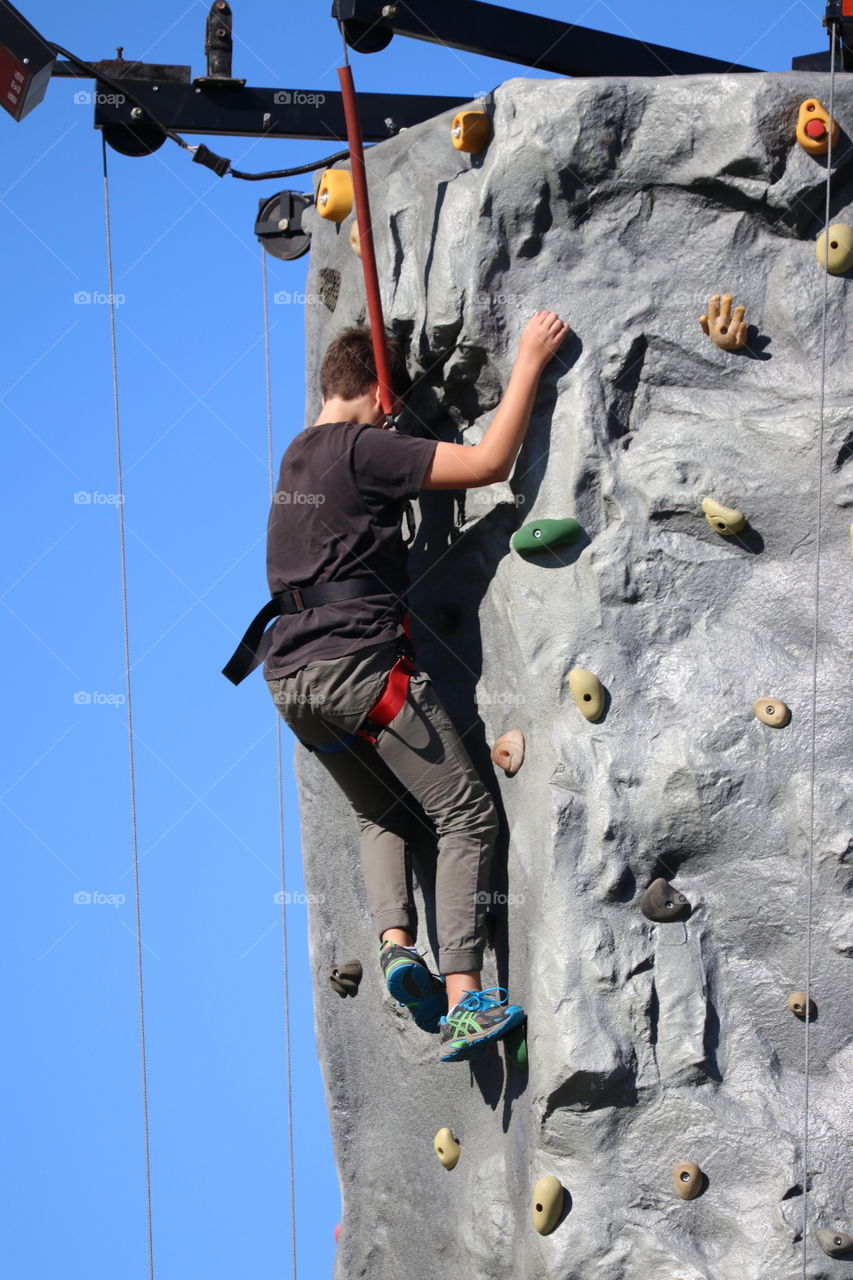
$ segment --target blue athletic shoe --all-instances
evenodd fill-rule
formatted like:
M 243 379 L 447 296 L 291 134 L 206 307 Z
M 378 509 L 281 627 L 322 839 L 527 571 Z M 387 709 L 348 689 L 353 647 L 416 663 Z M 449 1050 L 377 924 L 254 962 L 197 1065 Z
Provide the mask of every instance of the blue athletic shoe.
M 440 1043 L 439 1056 L 441 1061 L 456 1061 L 469 1057 L 482 1047 L 501 1038 L 526 1019 L 526 1014 L 520 1006 L 508 1004 L 508 993 L 502 988 L 497 987 L 483 991 L 466 993 L 466 997 L 445 1017 L 440 1020 Z
M 447 997 L 444 979 L 432 973 L 420 955 L 414 951 L 387 940 L 380 945 L 380 962 L 390 995 L 402 1006 L 409 1008 L 416 1023 L 423 1030 L 432 1033 L 437 1032 L 442 1018 L 447 1011 Z

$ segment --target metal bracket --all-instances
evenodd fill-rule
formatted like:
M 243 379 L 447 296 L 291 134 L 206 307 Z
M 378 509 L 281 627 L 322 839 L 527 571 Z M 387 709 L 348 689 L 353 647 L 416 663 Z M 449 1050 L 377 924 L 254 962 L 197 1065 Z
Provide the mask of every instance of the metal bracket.
M 227 0 L 215 0 L 207 17 L 205 51 L 207 59 L 207 76 L 195 78 L 194 84 L 204 86 L 210 84 L 215 84 L 220 87 L 241 88 L 246 84 L 245 79 L 232 78 L 233 34 L 233 14 Z

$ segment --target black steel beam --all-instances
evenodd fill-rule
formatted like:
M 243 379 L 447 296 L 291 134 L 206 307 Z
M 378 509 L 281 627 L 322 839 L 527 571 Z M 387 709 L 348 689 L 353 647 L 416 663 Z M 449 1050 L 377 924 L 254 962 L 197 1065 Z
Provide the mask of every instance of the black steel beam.
M 337 19 L 353 22 L 357 30 L 386 31 L 567 76 L 659 76 L 753 71 L 757 69 L 545 18 L 474 0 L 398 0 L 383 5 L 382 0 L 334 0 L 332 12 Z
M 295 89 L 253 88 L 223 88 L 209 82 L 200 86 L 127 80 L 128 90 L 166 126 L 182 134 L 309 139 L 346 144 L 346 130 L 341 93 Z M 359 109 L 364 139 L 373 142 L 384 140 L 403 129 L 457 108 L 469 98 L 438 97 L 400 94 L 359 93 Z M 103 129 L 118 125 L 140 127 L 152 122 L 133 113 L 138 109 L 128 102 L 117 102 L 115 93 L 101 84 L 95 96 L 95 127 Z

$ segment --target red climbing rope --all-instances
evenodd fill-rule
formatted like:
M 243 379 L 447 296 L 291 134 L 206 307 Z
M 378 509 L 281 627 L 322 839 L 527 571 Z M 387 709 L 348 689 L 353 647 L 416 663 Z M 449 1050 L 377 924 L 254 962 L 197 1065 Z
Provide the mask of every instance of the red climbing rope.
M 352 168 L 353 185 L 369 317 L 382 407 L 387 416 L 391 417 L 394 401 L 372 232 L 372 227 L 364 159 L 363 145 L 354 84 L 350 65 L 337 68 L 341 88 Z

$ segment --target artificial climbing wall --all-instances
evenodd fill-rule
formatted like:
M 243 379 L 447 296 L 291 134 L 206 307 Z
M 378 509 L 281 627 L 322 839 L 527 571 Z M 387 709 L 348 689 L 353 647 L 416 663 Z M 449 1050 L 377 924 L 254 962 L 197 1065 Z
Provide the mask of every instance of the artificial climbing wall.
M 853 1234 L 851 1175 L 853 934 L 851 650 L 853 458 L 851 278 L 826 273 L 814 250 L 823 222 L 827 162 L 796 143 L 797 116 L 804 99 L 829 100 L 828 76 L 793 74 L 646 80 L 509 81 L 494 94 L 491 143 L 479 156 L 453 149 L 448 116 L 410 130 L 370 152 L 368 168 L 386 320 L 408 343 L 417 384 L 410 429 L 473 445 L 481 436 L 507 382 L 519 333 L 535 309 L 556 309 L 575 333 L 543 380 L 527 443 L 510 482 L 465 494 L 424 494 L 411 559 L 417 652 L 499 801 L 505 832 L 492 883 L 494 934 L 483 985 L 503 984 L 529 1012 L 529 1070 L 494 1048 L 471 1064 L 438 1064 L 435 1039 L 420 1032 L 384 991 L 358 867 L 356 822 L 314 758 L 298 756 L 317 1031 L 344 1204 L 335 1280 L 517 1277 L 521 1280 L 790 1280 L 805 1275 L 850 1280 L 853 1264 L 823 1253 L 815 1229 Z M 365 315 L 361 264 L 349 246 L 352 215 L 339 226 L 315 218 L 307 310 L 309 421 L 316 415 L 317 363 L 329 339 Z M 852 223 L 853 76 L 838 78 L 832 223 Z M 747 307 L 748 346 L 722 350 L 697 323 L 714 293 Z M 533 521 L 571 517 L 582 525 L 580 539 L 530 556 L 510 548 L 512 533 Z M 550 1174 L 566 1189 L 557 1229 L 540 1236 L 531 1222 L 533 1186 Z M 640 910 L 643 891 L 661 876 L 691 904 L 674 919 L 655 924 Z M 489 762 L 489 746 L 510 727 L 524 732 L 527 760 L 511 779 Z M 566 682 L 575 667 L 595 673 L 606 695 L 600 719 L 585 719 Z M 340 1000 L 328 983 L 328 965 L 358 958 L 366 970 L 357 998 Z M 726 537 L 702 513 L 703 498 L 743 514 L 745 525 Z M 435 1158 L 432 1137 L 447 1125 L 462 1145 L 452 1172 Z M 672 1169 L 685 1160 L 699 1165 L 698 1197 L 676 1195 Z M 826 394 L 818 500 L 823 305 L 827 288 Z M 787 1008 L 809 976 L 817 1014 L 807 1023 Z M 757 700 L 792 713 L 781 727 L 761 722 L 752 706 Z M 427 836 L 413 852 L 426 885 L 435 853 Z

